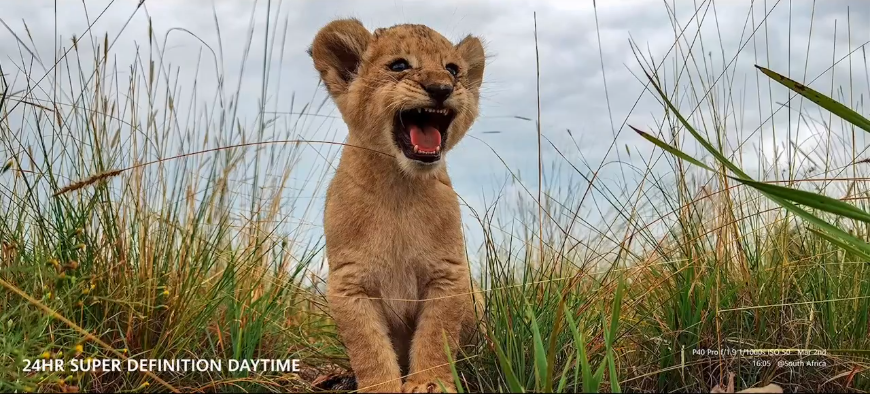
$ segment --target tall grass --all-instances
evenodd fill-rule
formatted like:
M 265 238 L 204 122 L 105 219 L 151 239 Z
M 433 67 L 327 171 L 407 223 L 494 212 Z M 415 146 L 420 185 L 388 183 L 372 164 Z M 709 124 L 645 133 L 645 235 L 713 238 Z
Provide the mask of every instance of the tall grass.
M 323 296 L 322 243 L 299 218 L 314 208 L 289 183 L 298 178 L 322 192 L 338 150 L 321 142 L 323 163 L 313 166 L 300 162 L 301 150 L 316 144 L 304 135 L 322 103 L 305 104 L 293 125 L 266 119 L 268 94 L 277 88 L 267 64 L 282 57 L 277 15 L 266 26 L 258 119 L 247 123 L 239 113 L 240 87 L 225 86 L 221 67 L 217 69 L 219 91 L 210 97 L 197 97 L 162 59 L 166 45 L 148 28 L 149 45 L 130 67 L 113 63 L 111 36 L 69 40 L 55 59 L 33 56 L 24 33 L 15 36 L 24 50 L 20 63 L 0 62 L 0 156 L 9 157 L 0 175 L 0 389 L 15 391 L 91 390 L 96 391 L 307 391 L 324 378 L 347 371 L 348 365 Z M 679 154 L 696 142 L 686 136 L 694 132 L 712 147 L 710 155 L 746 168 L 743 145 L 762 132 L 743 135 L 742 104 L 734 76 L 738 65 L 725 56 L 718 72 L 690 25 L 704 20 L 705 1 L 687 23 L 674 16 L 675 44 L 659 61 L 637 49 L 639 80 L 664 107 L 647 134 L 673 153 L 659 150 L 618 163 L 641 181 L 617 188 L 599 176 L 606 164 L 577 163 L 538 129 L 540 139 L 558 152 L 552 159 L 572 182 L 546 184 L 535 196 L 514 176 L 521 203 L 508 206 L 501 197 L 482 212 L 471 210 L 485 237 L 482 245 L 468 245 L 471 260 L 479 264 L 487 307 L 481 345 L 458 354 L 453 367 L 455 383 L 463 391 L 706 391 L 736 372 L 738 388 L 774 382 L 791 391 L 869 391 L 869 279 L 867 218 L 837 217 L 821 209 L 810 212 L 859 242 L 860 252 L 842 246 L 757 190 L 767 184 L 829 196 L 868 212 L 867 137 L 840 138 L 845 133 L 865 133 L 812 114 L 810 103 L 800 105 L 797 117 L 833 143 L 813 153 L 783 142 L 787 160 L 756 151 L 760 184 L 749 188 L 720 160 L 695 156 L 711 170 L 701 170 Z M 305 365 L 300 373 L 209 373 L 24 372 L 25 359 L 72 358 L 299 358 Z M 591 204 L 608 206 L 610 223 L 588 223 L 582 210 Z M 751 349 L 812 349 L 825 355 L 748 355 Z M 825 361 L 824 367 L 777 367 L 782 360 Z M 863 101 L 845 101 L 841 103 L 867 116 Z M 768 164 L 788 166 L 789 171 L 763 171 Z M 800 81 L 823 92 L 825 83 Z M 539 166 L 539 184 L 549 181 Z M 725 348 L 715 355 L 693 353 Z M 753 33 L 765 23 L 753 20 Z M 755 42 L 755 32 L 741 42 Z M 617 133 L 612 148 L 624 140 Z

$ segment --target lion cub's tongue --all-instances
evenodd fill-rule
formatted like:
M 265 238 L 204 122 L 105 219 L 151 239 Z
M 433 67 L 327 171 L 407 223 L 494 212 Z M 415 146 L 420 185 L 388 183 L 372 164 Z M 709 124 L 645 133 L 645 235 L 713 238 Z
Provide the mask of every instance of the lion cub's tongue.
M 412 145 L 417 145 L 420 150 L 431 152 L 435 151 L 441 144 L 441 134 L 437 129 L 431 126 L 427 125 L 422 128 L 416 125 L 409 125 L 408 130 L 410 134 Z

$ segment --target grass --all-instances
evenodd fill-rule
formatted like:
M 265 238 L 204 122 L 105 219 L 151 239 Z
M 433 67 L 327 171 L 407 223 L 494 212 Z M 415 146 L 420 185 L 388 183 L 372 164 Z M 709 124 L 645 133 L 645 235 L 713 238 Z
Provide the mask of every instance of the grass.
M 267 95 L 280 84 L 267 67 L 280 47 L 276 17 L 267 25 L 259 119 L 247 123 L 238 112 L 240 88 L 227 87 L 219 74 L 221 94 L 206 99 L 187 92 L 170 65 L 161 63 L 163 49 L 149 25 L 149 45 L 128 68 L 114 63 L 110 36 L 68 40 L 56 60 L 32 56 L 26 34 L 15 34 L 23 54 L 20 62 L 0 62 L 0 155 L 9 158 L 0 173 L 0 389 L 7 391 L 311 391 L 314 379 L 348 367 L 322 292 L 322 244 L 299 219 L 314 209 L 309 200 L 286 194 L 296 179 L 323 193 L 337 146 L 305 138 L 321 108 L 315 102 L 303 106 L 294 125 L 267 120 Z M 539 137 L 556 150 L 553 160 L 571 181 L 567 185 L 550 183 L 541 162 L 535 196 L 514 176 L 523 198 L 517 206 L 503 204 L 504 193 L 483 212 L 471 210 L 484 235 L 483 245 L 469 245 L 470 258 L 480 264 L 487 306 L 481 345 L 456 356 L 453 377 L 463 391 L 708 391 L 734 371 L 738 389 L 775 382 L 790 391 L 869 391 L 868 146 L 861 125 L 868 107 L 849 90 L 836 101 L 858 112 L 842 122 L 797 97 L 790 100 L 802 127 L 813 128 L 825 147 L 809 152 L 781 140 L 774 158 L 761 148 L 755 152 L 758 185 L 741 169 L 753 162 L 743 144 L 765 143 L 762 127 L 744 136 L 742 95 L 734 77 L 738 65 L 724 54 L 719 72 L 690 23 L 674 17 L 675 43 L 658 63 L 633 45 L 639 65 L 650 78 L 634 73 L 663 106 L 652 127 L 637 125 L 657 146 L 647 157 L 639 154 L 655 144 L 636 147 L 634 161 L 618 161 L 625 171 L 638 173 L 640 181 L 617 188 L 600 176 L 606 164 L 578 164 L 539 130 Z M 150 373 L 22 371 L 27 359 L 115 358 L 302 359 L 305 365 L 301 373 L 222 372 Z M 798 189 L 846 202 L 847 217 L 810 202 L 791 200 Z M 586 223 L 583 208 L 607 205 L 610 223 Z M 807 349 L 815 355 L 751 355 L 752 349 Z M 302 163 L 302 151 L 316 145 L 323 164 Z M 764 20 L 754 20 L 742 43 L 754 43 Z M 832 228 L 822 227 L 793 210 L 783 209 L 786 200 Z M 824 367 L 776 366 L 782 361 L 824 361 Z M 686 154 L 695 143 L 708 144 L 710 157 Z M 825 83 L 805 78 L 799 82 L 823 92 Z M 703 20 L 711 3 L 702 2 L 694 16 Z M 864 56 L 867 43 L 854 47 Z

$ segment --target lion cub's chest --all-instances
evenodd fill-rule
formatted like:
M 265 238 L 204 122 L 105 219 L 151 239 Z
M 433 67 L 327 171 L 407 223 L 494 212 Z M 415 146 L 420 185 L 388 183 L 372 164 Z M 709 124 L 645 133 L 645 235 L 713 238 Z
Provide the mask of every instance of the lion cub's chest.
M 353 262 L 360 270 L 361 279 L 370 296 L 380 298 L 393 329 L 401 329 L 412 322 L 419 306 L 418 300 L 424 297 L 425 286 L 448 260 L 456 261 L 464 258 L 459 207 L 456 195 L 447 185 L 437 184 L 438 189 L 405 191 L 409 194 L 385 193 L 377 198 L 368 190 L 338 190 L 328 196 L 327 222 L 327 249 L 331 261 L 335 259 Z
M 347 262 L 362 266 L 372 285 L 378 288 L 399 282 L 426 282 L 428 276 L 442 260 L 464 260 L 462 233 L 458 198 L 450 186 L 435 180 L 428 183 L 402 187 L 381 185 L 362 188 L 342 178 L 345 174 L 341 173 L 334 179 L 327 196 L 325 224 L 326 246 L 330 260 Z
M 394 188 L 386 190 L 340 187 L 328 193 L 325 231 L 328 250 L 330 254 L 336 253 L 357 259 L 370 260 L 378 265 L 395 269 L 412 263 L 457 257 L 456 253 L 462 251 L 462 241 L 459 206 L 457 196 L 449 186 L 435 182 L 418 187 Z
M 459 219 L 459 208 L 455 195 L 448 196 L 441 190 L 416 193 L 406 198 L 391 196 L 393 200 L 371 206 L 367 220 L 371 220 L 371 240 L 383 247 L 375 252 L 381 254 L 386 264 L 395 268 L 411 265 L 428 270 L 426 266 L 432 261 L 455 257 L 451 255 L 461 243 L 461 231 Z

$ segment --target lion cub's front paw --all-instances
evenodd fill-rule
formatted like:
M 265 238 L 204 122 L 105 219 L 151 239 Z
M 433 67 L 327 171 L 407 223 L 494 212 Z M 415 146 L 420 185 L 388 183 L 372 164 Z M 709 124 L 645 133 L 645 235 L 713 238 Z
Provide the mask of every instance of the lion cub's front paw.
M 453 384 L 443 381 L 441 385 L 435 380 L 421 382 L 411 381 L 405 382 L 402 386 L 401 392 L 404 393 L 456 393 L 455 387 Z M 446 390 L 442 392 L 442 384 Z

